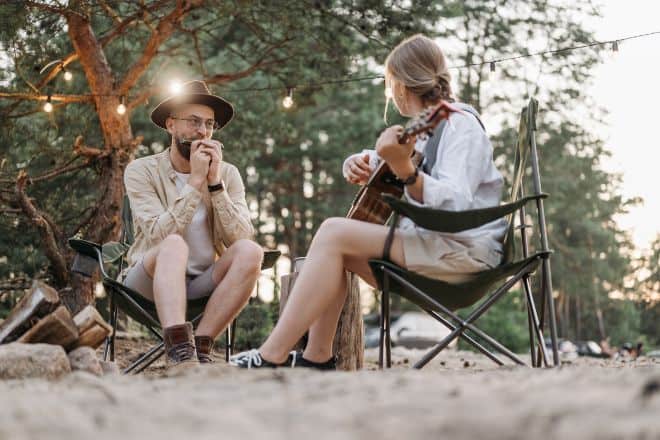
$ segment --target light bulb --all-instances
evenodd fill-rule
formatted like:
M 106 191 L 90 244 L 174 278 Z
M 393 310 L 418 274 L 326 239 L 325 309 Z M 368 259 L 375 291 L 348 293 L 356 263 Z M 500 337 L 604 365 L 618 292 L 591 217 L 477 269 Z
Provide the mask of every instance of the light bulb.
M 126 106 L 122 103 L 120 104 L 119 104 L 116 110 L 118 114 L 123 115 L 126 113 Z
M 182 89 L 182 85 L 180 81 L 176 80 L 172 80 L 169 87 L 172 94 L 177 94 L 181 93 Z
M 65 81 L 71 81 L 73 77 L 72 73 L 70 71 L 66 70 L 63 76 Z
M 287 88 L 287 94 L 283 99 L 282 104 L 286 109 L 291 108 L 294 102 L 292 97 L 293 93 L 293 89 L 289 88 L 288 90 Z
M 44 104 L 43 109 L 45 112 L 49 113 L 53 111 L 53 106 L 51 102 L 51 96 L 49 95 L 47 99 L 47 102 Z

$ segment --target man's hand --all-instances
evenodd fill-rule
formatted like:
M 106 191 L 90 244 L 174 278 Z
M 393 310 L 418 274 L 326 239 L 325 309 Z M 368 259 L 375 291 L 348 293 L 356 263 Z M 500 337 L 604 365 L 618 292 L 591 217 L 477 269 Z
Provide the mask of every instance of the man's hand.
M 221 181 L 221 168 L 223 155 L 222 154 L 222 144 L 216 140 L 206 139 L 201 141 L 200 148 L 204 152 L 210 157 L 210 163 L 206 177 L 207 185 L 218 185 Z
M 190 165 L 191 167 L 191 175 L 187 183 L 200 190 L 207 184 L 207 177 L 212 159 L 210 153 L 205 149 L 203 143 L 202 145 L 203 140 L 196 140 L 191 143 Z
M 346 164 L 346 180 L 351 183 L 363 185 L 366 184 L 372 172 L 370 165 L 369 154 L 365 154 L 360 156 L 355 156 L 349 159 Z

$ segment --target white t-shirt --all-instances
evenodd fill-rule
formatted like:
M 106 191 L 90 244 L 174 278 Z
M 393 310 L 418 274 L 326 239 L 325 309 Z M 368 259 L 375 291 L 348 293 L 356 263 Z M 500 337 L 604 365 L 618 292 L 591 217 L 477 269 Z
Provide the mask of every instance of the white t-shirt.
M 190 224 L 186 228 L 183 234 L 184 239 L 188 245 L 189 249 L 189 255 L 187 269 L 187 275 L 195 276 L 201 274 L 214 263 L 216 255 L 214 247 L 211 232 L 208 223 L 208 212 L 205 203 L 200 202 Z M 176 182 L 177 189 L 181 191 L 188 181 L 190 174 L 176 172 L 177 177 Z

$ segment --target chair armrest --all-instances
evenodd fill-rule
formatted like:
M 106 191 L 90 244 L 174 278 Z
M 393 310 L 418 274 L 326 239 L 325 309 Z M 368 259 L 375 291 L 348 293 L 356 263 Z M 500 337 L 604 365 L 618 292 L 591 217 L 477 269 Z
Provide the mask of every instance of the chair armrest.
M 544 193 L 537 195 L 531 195 L 520 199 L 514 202 L 493 207 L 472 210 L 452 211 L 417 206 L 387 194 L 382 194 L 383 199 L 391 206 L 394 211 L 410 219 L 417 225 L 425 229 L 441 232 L 455 233 L 475 228 L 504 217 L 514 212 L 531 200 L 544 199 L 549 195 Z

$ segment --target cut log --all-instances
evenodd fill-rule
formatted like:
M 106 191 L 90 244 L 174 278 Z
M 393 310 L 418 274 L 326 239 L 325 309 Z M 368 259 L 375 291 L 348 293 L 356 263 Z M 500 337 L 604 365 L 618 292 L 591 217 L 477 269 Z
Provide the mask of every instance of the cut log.
M 79 333 L 77 328 L 68 310 L 65 306 L 60 306 L 54 312 L 38 321 L 34 326 L 20 337 L 18 342 L 27 343 L 44 343 L 64 346 L 65 349 L 69 347 L 78 339 Z
M 347 296 L 340 317 L 333 345 L 337 358 L 337 369 L 350 371 L 362 369 L 364 360 L 364 333 L 363 320 L 360 300 L 359 281 L 358 276 L 350 272 L 346 272 L 347 280 Z
M 88 346 L 95 349 L 101 345 L 106 338 L 112 331 L 112 327 L 105 321 L 94 307 L 90 305 L 81 310 L 73 319 L 79 331 L 79 338 L 74 347 Z
M 337 369 L 350 371 L 362 369 L 364 359 L 364 337 L 363 320 L 361 310 L 358 277 L 354 274 L 346 272 L 347 280 L 347 297 L 340 316 L 333 344 L 333 350 L 337 358 Z M 284 308 L 297 277 L 298 273 L 294 272 L 281 277 L 280 301 L 280 316 Z M 294 349 L 304 348 L 304 339 L 297 343 Z M 296 269 L 300 270 L 302 262 L 299 258 L 296 263 Z
M 19 301 L 10 314 L 0 325 L 0 344 L 12 342 L 18 339 L 42 318 L 48 315 L 56 309 L 60 304 L 60 300 L 59 296 L 55 290 L 42 282 L 35 280 L 29 292 Z

